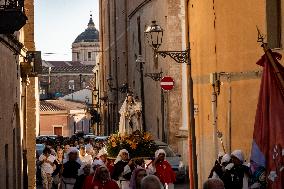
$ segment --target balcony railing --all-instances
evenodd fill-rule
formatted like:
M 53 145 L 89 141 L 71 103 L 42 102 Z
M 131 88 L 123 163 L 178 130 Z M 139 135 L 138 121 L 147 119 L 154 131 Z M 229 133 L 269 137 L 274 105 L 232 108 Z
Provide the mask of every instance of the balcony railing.
M 0 34 L 12 34 L 16 31 L 18 31 L 26 24 L 27 18 L 24 11 L 24 0 L 0 0 Z

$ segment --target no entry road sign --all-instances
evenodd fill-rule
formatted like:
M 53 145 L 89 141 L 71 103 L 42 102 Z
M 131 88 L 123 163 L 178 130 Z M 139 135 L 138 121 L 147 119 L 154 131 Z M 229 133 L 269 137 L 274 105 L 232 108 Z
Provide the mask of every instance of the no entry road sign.
M 160 82 L 160 85 L 162 89 L 168 91 L 173 89 L 174 85 L 174 81 L 172 77 L 166 76 L 167 77 L 163 77 Z

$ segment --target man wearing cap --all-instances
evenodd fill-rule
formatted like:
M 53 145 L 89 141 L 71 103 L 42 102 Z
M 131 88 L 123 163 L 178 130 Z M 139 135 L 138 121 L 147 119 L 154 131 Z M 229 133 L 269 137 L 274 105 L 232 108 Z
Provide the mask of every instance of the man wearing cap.
M 148 166 L 148 170 L 149 174 L 153 174 L 157 176 L 165 187 L 169 189 L 174 189 L 174 184 L 173 184 L 176 180 L 176 175 L 171 166 L 165 158 L 166 154 L 164 150 L 162 149 L 160 149 L 155 152 L 155 160 L 151 162 Z

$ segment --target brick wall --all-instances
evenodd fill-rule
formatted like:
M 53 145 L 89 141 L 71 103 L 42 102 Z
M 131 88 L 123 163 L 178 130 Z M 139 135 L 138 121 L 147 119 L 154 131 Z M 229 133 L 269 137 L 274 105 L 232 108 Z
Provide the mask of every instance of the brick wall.
M 58 115 L 54 114 L 42 114 L 41 112 L 40 119 L 40 135 L 52 135 L 54 134 L 53 127 L 56 126 L 62 126 L 63 136 L 70 136 L 70 131 L 71 133 L 72 128 L 69 128 L 68 121 L 68 117 L 67 113 L 65 114 Z

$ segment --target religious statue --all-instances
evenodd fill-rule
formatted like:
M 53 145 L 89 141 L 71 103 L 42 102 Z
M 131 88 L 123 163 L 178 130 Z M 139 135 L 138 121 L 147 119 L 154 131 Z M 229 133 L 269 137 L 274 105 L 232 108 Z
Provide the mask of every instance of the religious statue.
M 131 133 L 137 130 L 138 130 L 142 131 L 141 108 L 142 110 L 141 102 L 138 101 L 138 98 L 133 99 L 133 95 L 132 93 L 128 93 L 126 98 L 119 112 L 120 114 L 119 133 L 124 134 L 124 133 L 129 134 L 133 134 Z

